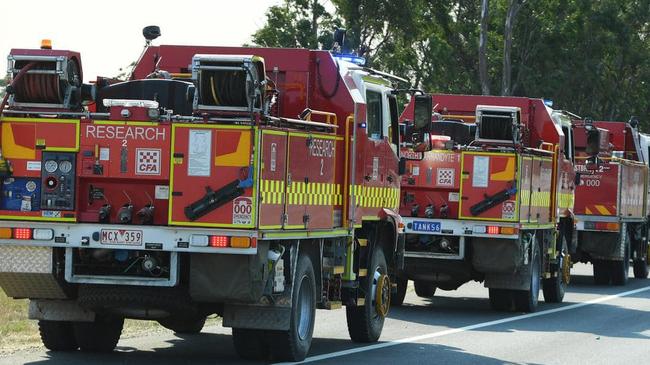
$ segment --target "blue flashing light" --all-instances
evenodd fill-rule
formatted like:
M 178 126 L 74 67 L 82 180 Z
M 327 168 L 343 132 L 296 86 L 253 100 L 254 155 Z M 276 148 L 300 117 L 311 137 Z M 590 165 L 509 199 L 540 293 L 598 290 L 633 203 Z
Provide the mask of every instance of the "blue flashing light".
M 364 66 L 366 65 L 366 61 L 365 57 L 358 56 L 353 54 L 334 54 L 333 56 L 338 59 L 355 64 L 355 65 Z
M 552 99 L 543 99 L 544 104 L 549 107 L 552 108 L 554 103 Z

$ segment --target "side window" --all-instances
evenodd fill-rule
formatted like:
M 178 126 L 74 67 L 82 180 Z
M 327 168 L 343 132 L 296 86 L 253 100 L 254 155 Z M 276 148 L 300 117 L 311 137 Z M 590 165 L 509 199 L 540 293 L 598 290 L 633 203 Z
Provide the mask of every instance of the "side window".
M 399 116 L 398 112 L 397 99 L 395 95 L 389 95 L 388 97 L 391 121 L 389 127 L 389 136 L 390 142 L 394 144 L 399 145 L 399 139 L 398 122 Z
M 382 139 L 383 119 L 383 114 L 382 97 L 381 93 L 373 91 L 368 90 L 366 93 L 367 131 L 369 138 L 376 139 Z
M 562 127 L 562 130 L 565 136 L 564 147 L 564 154 L 566 159 L 572 161 L 573 161 L 573 145 L 572 141 L 573 137 L 572 134 L 572 130 L 566 127 Z

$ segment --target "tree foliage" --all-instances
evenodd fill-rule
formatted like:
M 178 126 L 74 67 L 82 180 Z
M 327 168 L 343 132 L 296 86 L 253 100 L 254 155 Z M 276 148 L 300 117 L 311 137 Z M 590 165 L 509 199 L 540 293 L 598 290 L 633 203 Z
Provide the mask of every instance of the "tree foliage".
M 493 93 L 553 99 L 556 107 L 596 119 L 626 120 L 632 115 L 640 116 L 648 132 L 650 125 L 650 0 L 490 0 L 485 50 L 487 61 L 487 86 Z M 331 0 L 334 11 L 329 13 L 321 0 L 285 0 L 282 6 L 271 7 L 267 13 L 267 23 L 253 35 L 253 42 L 263 46 L 308 47 L 329 49 L 331 45 L 330 33 L 336 25 L 347 28 L 348 48 L 364 52 L 372 67 L 410 78 L 415 86 L 431 92 L 480 94 L 482 90 L 479 74 L 479 41 L 481 26 L 481 0 Z
M 5 93 L 6 85 L 7 87 L 8 79 L 6 78 L 0 78 L 0 101 L 3 96 L 4 98 Z
M 252 35 L 252 39 L 255 44 L 267 47 L 299 47 L 315 49 L 321 44 L 331 47 L 332 41 L 332 30 L 340 25 L 337 18 L 327 12 L 319 0 L 284 0 L 284 4 L 270 7 L 266 14 L 266 24 Z

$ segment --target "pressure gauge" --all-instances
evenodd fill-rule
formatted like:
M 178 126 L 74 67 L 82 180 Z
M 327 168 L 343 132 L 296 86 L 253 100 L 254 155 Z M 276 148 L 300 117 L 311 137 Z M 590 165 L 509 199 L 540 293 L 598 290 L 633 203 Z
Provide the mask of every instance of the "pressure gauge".
M 66 174 L 70 172 L 72 168 L 72 163 L 69 161 L 61 161 L 59 165 L 59 169 L 60 169 L 62 173 Z
M 46 171 L 49 173 L 53 173 L 57 170 L 58 166 L 58 163 L 54 160 L 50 160 L 46 161 L 44 166 Z

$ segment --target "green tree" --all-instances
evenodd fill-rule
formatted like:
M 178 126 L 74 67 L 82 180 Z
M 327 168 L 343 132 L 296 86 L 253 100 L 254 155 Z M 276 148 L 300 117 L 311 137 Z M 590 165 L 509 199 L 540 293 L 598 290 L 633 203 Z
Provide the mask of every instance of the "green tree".
M 285 0 L 284 4 L 270 7 L 266 14 L 266 24 L 252 35 L 253 42 L 259 46 L 272 47 L 297 47 L 315 49 L 322 47 L 328 49 L 332 47 L 332 30 L 339 25 L 338 19 L 328 13 L 319 0 Z
M 481 94 L 482 89 L 507 95 L 552 98 L 556 107 L 597 119 L 626 120 L 632 115 L 638 116 L 650 131 L 650 0 L 497 0 L 485 1 L 489 6 L 489 17 L 485 18 L 485 73 L 483 89 L 479 75 L 479 40 L 481 33 L 481 0 L 331 0 L 336 11 L 332 14 L 310 12 L 318 1 L 300 0 L 287 0 L 284 6 L 271 8 L 267 14 L 267 24 L 253 36 L 257 44 L 271 46 L 305 47 L 324 42 L 314 39 L 314 35 L 330 34 L 334 23 L 347 28 L 347 45 L 350 50 L 362 51 L 373 67 L 410 78 L 415 86 L 430 92 Z

